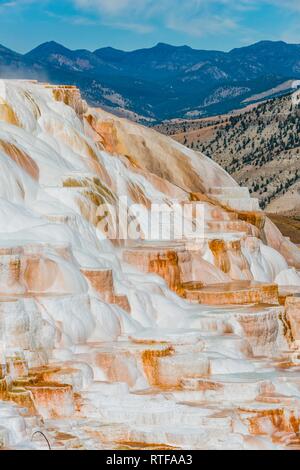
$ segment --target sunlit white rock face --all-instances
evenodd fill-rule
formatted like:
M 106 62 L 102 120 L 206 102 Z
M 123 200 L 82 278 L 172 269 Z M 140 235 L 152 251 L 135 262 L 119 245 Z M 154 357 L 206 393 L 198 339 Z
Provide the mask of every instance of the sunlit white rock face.
M 244 188 L 239 188 L 232 178 L 212 161 L 153 131 L 87 106 L 76 88 L 52 86 L 22 81 L 0 81 L 0 447 L 15 449 L 71 448 L 101 449 L 116 448 L 261 449 L 299 448 L 300 404 L 299 356 L 300 290 L 300 250 L 282 235 L 262 213 Z M 151 203 L 170 203 L 202 205 L 205 216 L 204 236 L 200 239 L 148 239 L 145 235 Z M 115 208 L 125 195 L 130 204 L 141 204 L 138 217 L 140 236 L 137 241 L 110 240 L 99 224 L 99 206 L 106 203 Z

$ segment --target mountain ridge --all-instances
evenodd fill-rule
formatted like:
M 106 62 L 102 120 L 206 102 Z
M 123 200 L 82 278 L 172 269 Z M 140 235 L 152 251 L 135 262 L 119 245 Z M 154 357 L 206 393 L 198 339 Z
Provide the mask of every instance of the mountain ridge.
M 194 49 L 187 45 L 177 46 L 159 42 L 154 47 L 125 51 L 109 47 L 99 48 L 92 52 L 86 49 L 70 49 L 55 41 L 48 41 L 22 55 L 0 45 L 0 77 L 5 78 L 31 78 L 40 80 L 47 76 L 52 83 L 68 83 L 79 86 L 83 91 L 84 96 L 92 106 L 102 106 L 113 112 L 122 114 L 127 111 L 136 114 L 137 120 L 159 122 L 167 119 L 178 118 L 202 117 L 221 114 L 243 106 L 243 102 L 250 97 L 275 88 L 284 81 L 300 79 L 300 45 L 286 43 L 282 41 L 261 41 L 252 45 L 233 49 L 227 52 L 221 51 Z

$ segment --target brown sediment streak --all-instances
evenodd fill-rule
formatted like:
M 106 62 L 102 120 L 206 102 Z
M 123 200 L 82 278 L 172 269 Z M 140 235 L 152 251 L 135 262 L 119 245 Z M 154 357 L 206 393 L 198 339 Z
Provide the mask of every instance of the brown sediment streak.
M 122 120 L 119 121 L 108 118 L 103 120 L 96 115 L 89 114 L 84 117 L 98 136 L 99 140 L 104 146 L 107 151 L 113 154 L 127 156 L 134 160 L 144 171 L 148 171 L 188 192 L 192 191 L 204 193 L 205 189 L 197 173 L 191 166 L 186 164 L 186 157 L 176 146 L 172 147 L 166 144 L 165 137 L 156 133 L 156 138 L 152 140 L 152 134 L 149 130 L 149 135 L 144 132 L 140 133 L 135 133 L 127 132 Z
M 112 303 L 117 305 L 128 313 L 131 313 L 131 307 L 127 296 L 125 295 L 115 295 Z
M 141 204 L 147 208 L 147 209 L 151 209 L 152 201 L 149 200 L 140 186 L 134 183 L 128 183 L 127 190 L 128 188 L 128 194 L 135 204 Z
M 170 249 L 164 250 L 160 250 L 156 250 L 149 251 L 141 249 L 142 250 L 127 250 L 124 253 L 124 260 L 129 263 L 135 265 L 145 272 L 154 273 L 165 279 L 170 289 L 176 292 L 182 292 L 181 283 L 181 272 L 176 251 Z
M 78 197 L 76 198 L 76 202 L 80 211 L 80 213 L 82 217 L 93 225 L 96 226 L 98 222 L 97 211 L 98 206 L 93 202 L 89 196 L 89 195 L 84 192 L 83 197 Z
M 10 260 L 9 263 L 9 269 L 10 275 L 14 282 L 18 282 L 20 279 L 21 265 L 21 261 L 20 259 L 16 259 L 14 260 Z
M 11 106 L 0 97 L 0 121 L 4 121 L 10 124 L 20 127 L 20 123 L 14 111 Z
M 113 300 L 114 294 L 113 275 L 112 270 L 96 269 L 89 269 L 81 268 L 82 273 L 89 281 L 92 286 L 101 296 L 107 303 L 113 303 L 109 301 Z
M 153 187 L 165 195 L 170 197 L 179 201 L 190 201 L 190 194 L 179 187 L 160 177 L 155 174 L 148 171 L 144 171 L 135 160 L 131 157 L 127 155 L 119 155 L 119 159 L 125 163 L 126 167 L 130 169 L 134 173 L 142 175 Z
M 7 394 L 8 388 L 8 384 L 7 380 L 6 375 L 4 375 L 0 377 L 0 398 L 4 400 Z M 5 372 L 4 372 L 5 374 L 7 373 Z
M 26 408 L 29 415 L 35 415 L 39 414 L 44 417 L 60 417 L 69 416 L 73 411 L 73 390 L 70 384 L 61 383 L 57 381 L 50 381 L 46 379 L 53 377 L 62 378 L 68 373 L 76 372 L 76 370 L 71 368 L 67 369 L 44 367 L 37 368 L 28 371 L 27 367 L 27 363 L 15 356 L 14 358 L 7 358 L 7 365 L 1 368 L 3 377 L 0 378 L 0 398 L 5 401 L 12 401 L 24 408 Z M 14 381 L 7 381 L 8 374 L 15 376 Z
M 79 155 L 89 167 L 90 171 L 95 173 L 107 186 L 113 187 L 114 184 L 105 168 L 102 164 L 96 152 L 93 147 L 88 141 L 84 139 L 80 133 L 73 129 L 65 129 L 61 123 L 58 127 L 58 124 L 46 123 L 46 130 L 55 137 L 58 133 L 62 142 L 63 142 Z
M 38 367 L 31 368 L 29 372 L 29 377 L 32 385 L 36 384 L 51 383 L 51 384 L 58 383 L 64 384 L 61 379 L 66 375 L 71 375 L 79 370 L 69 366 L 63 366 L 53 365 L 48 365 Z M 56 380 L 53 380 L 53 377 L 56 377 Z
M 293 295 L 295 296 L 290 296 L 286 298 L 285 307 L 284 313 L 281 315 L 280 319 L 282 322 L 284 329 L 284 334 L 290 345 L 291 346 L 298 349 L 300 344 L 300 295 Z
M 51 88 L 54 99 L 58 101 L 62 102 L 68 106 L 72 107 L 79 116 L 82 116 L 87 110 L 87 105 L 85 101 L 81 97 L 80 91 L 77 87 L 73 86 L 58 86 L 48 85 L 47 88 Z
M 215 265 L 222 271 L 225 273 L 229 273 L 230 269 L 230 262 L 226 248 L 226 242 L 223 240 L 213 240 L 209 242 L 209 247 L 212 252 L 214 256 L 215 261 Z
M 43 292 L 49 289 L 53 284 L 58 276 L 60 271 L 57 263 L 49 259 L 43 258 L 39 256 L 33 256 L 27 258 L 26 267 L 24 273 L 24 280 L 26 284 L 29 291 L 36 292 Z
M 262 212 L 237 212 L 238 214 L 239 219 L 248 223 L 256 227 L 260 230 L 263 230 L 265 222 L 265 214 Z
M 160 379 L 159 362 L 159 358 L 164 357 L 170 356 L 174 354 L 174 350 L 171 346 L 161 350 L 147 350 L 143 351 L 142 356 L 142 360 L 144 371 L 146 375 L 150 385 L 160 387 L 164 387 L 163 382 L 162 384 Z
M 241 247 L 241 240 L 225 241 L 221 239 L 219 240 L 213 240 L 209 241 L 209 247 L 212 252 L 214 256 L 214 265 L 224 273 L 229 275 L 232 280 L 237 280 L 241 279 L 241 275 L 243 276 L 242 279 L 251 280 L 253 279 L 248 262 L 242 252 Z
M 93 178 L 89 187 L 95 194 L 102 195 L 104 199 L 105 203 L 106 202 L 112 203 L 110 204 L 116 203 L 117 199 L 117 197 L 114 193 L 112 187 L 113 189 L 113 185 L 108 185 L 104 182 L 98 178 Z M 109 182 L 110 184 L 110 179 Z
M 126 155 L 125 148 L 121 144 L 118 139 L 117 130 L 115 125 L 112 120 L 104 121 L 100 121 L 96 119 L 96 117 L 90 114 L 88 114 L 83 117 L 93 129 L 99 137 L 99 141 L 109 153 L 125 155 L 134 161 L 134 157 Z
M 74 407 L 73 396 L 72 386 L 67 384 L 40 382 L 25 386 L 25 389 L 31 391 L 35 405 L 40 414 L 46 414 L 46 417 L 50 417 L 54 418 L 68 416 L 75 410 L 69 409 Z
M 148 273 L 154 273 L 162 277 L 167 283 L 170 289 L 171 289 L 181 296 L 185 296 L 185 289 L 189 283 L 202 287 L 205 283 L 209 284 L 213 284 L 217 282 L 225 282 L 231 279 L 217 268 L 202 259 L 200 254 L 193 250 L 191 251 L 187 250 L 184 244 L 175 244 L 174 249 L 171 243 L 169 248 L 160 249 L 154 242 L 151 247 L 143 246 L 131 249 L 126 249 L 123 254 L 123 258 L 125 262 L 135 265 L 142 271 Z
M 206 380 L 201 378 L 201 380 L 199 379 L 197 380 L 196 385 L 192 388 L 193 390 L 202 391 L 209 391 L 207 390 L 219 391 L 224 389 L 224 385 L 220 383 L 216 382 L 215 382 L 212 380 Z
M 284 336 L 287 340 L 289 345 L 292 346 L 294 345 L 294 341 L 295 341 L 292 330 L 291 323 L 288 317 L 286 312 L 282 312 L 284 313 L 280 314 L 279 319 L 282 323 L 283 327 L 283 332 Z
M 131 309 L 128 299 L 126 295 L 115 295 L 113 276 L 112 270 L 98 269 L 89 269 L 81 268 L 82 274 L 87 278 L 91 285 L 98 293 L 101 299 L 106 302 L 112 304 L 116 304 L 124 310 L 130 313 Z
M 117 197 L 109 187 L 97 177 L 91 178 L 83 177 L 85 178 L 67 178 L 63 183 L 63 187 L 68 187 L 79 188 L 79 195 L 77 198 L 77 202 L 82 216 L 92 224 L 96 226 L 101 220 L 101 216 L 97 216 L 97 210 L 99 206 L 113 206 L 117 204 Z
M 180 448 L 164 444 L 154 443 L 149 443 L 134 441 L 128 441 L 120 439 L 120 440 L 115 441 L 119 444 L 117 450 L 125 450 L 129 449 L 136 450 L 142 449 L 140 450 L 175 450 Z
M 134 158 L 128 155 L 124 155 L 124 161 L 128 163 L 127 166 L 131 168 L 132 169 L 139 170 L 140 168 L 140 167 L 137 162 Z
M 115 382 L 122 382 L 127 383 L 130 387 L 134 386 L 135 380 L 130 371 L 130 367 L 128 367 L 128 360 L 132 359 L 135 364 L 137 358 L 132 355 L 130 351 L 125 351 L 117 352 L 113 350 L 108 351 L 98 351 L 95 357 L 95 364 L 104 372 L 108 382 L 112 383 Z M 139 354 L 138 352 L 138 357 L 140 357 Z
M 37 165 L 32 158 L 29 157 L 25 152 L 14 145 L 10 143 L 0 139 L 0 148 L 28 174 L 35 180 L 38 181 L 39 177 L 39 169 Z
M 84 141 L 82 141 L 84 145 L 85 149 L 85 152 L 89 159 L 89 165 L 92 171 L 94 171 L 100 179 L 100 180 L 109 187 L 113 187 L 114 183 L 108 173 L 104 166 L 100 162 L 98 157 L 94 150 L 89 144 Z
M 25 290 L 23 286 L 22 269 L 22 255 L 23 251 L 22 248 L 17 247 L 10 249 L 0 249 L 0 286 L 1 284 L 0 296 L 6 293 L 11 292 L 19 293 Z
M 87 144 L 87 153 L 90 159 L 90 166 L 92 170 L 96 173 L 98 177 L 98 181 L 103 181 L 106 185 L 110 187 L 114 187 L 114 183 L 111 178 L 104 166 L 101 163 L 92 147 Z
M 7 367 L 7 374 L 8 374 L 13 377 L 19 377 L 17 378 L 27 377 L 28 375 L 28 367 L 27 362 L 23 359 L 17 357 L 13 357 L 11 358 L 7 357 L 6 359 Z
M 251 411 L 247 410 L 246 412 L 250 414 L 254 413 L 254 416 L 249 416 L 246 418 L 248 422 L 249 428 L 249 433 L 256 435 L 264 435 L 269 433 L 266 430 L 266 422 L 268 422 L 272 425 L 273 429 L 273 435 L 277 432 L 292 433 L 299 433 L 299 425 L 300 421 L 299 417 L 296 417 L 293 411 L 286 410 L 283 408 L 275 408 L 277 409 L 265 410 L 261 411 L 255 410 Z M 240 411 L 244 412 L 243 411 L 240 407 Z
M 278 286 L 274 284 L 264 284 L 247 281 L 236 281 L 224 284 L 218 284 L 201 287 L 196 286 L 191 283 L 184 284 L 185 295 L 188 300 L 209 305 L 238 305 L 261 304 L 278 305 Z
M 23 95 L 25 98 L 29 103 L 30 108 L 33 112 L 34 116 L 36 119 L 36 120 L 40 118 L 41 114 L 40 108 L 39 107 L 33 97 L 31 93 L 25 90 L 23 93 Z
M 33 396 L 30 390 L 26 390 L 26 388 L 18 387 L 13 387 L 7 394 L 6 400 L 11 401 L 22 407 L 27 409 L 29 415 L 37 415 L 38 413 L 37 409 L 34 402 Z

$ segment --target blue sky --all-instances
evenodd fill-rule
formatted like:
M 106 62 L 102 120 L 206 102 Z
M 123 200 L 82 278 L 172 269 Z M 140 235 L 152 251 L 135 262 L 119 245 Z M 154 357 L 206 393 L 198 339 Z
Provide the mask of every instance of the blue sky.
M 0 43 L 20 52 L 26 52 L 44 41 L 55 40 L 72 49 L 85 48 L 92 50 L 107 45 L 127 50 L 153 46 L 158 42 L 165 42 L 176 45 L 186 44 L 195 48 L 227 50 L 256 42 L 263 39 L 282 40 L 300 44 L 300 0 L 63 0 L 59 1 L 37 0 L 0 0 Z

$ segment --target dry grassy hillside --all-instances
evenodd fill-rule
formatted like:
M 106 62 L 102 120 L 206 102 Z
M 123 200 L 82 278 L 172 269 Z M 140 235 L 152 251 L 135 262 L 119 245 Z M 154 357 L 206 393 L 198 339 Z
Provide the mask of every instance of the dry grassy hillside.
M 242 112 L 214 117 L 201 120 L 185 121 L 179 120 L 164 123 L 157 128 L 162 132 L 171 135 L 178 141 L 195 150 L 199 150 L 214 160 L 230 173 L 241 186 L 248 186 L 252 195 L 260 199 L 262 208 L 275 213 L 287 214 L 294 217 L 300 215 L 300 108 L 292 105 L 291 95 L 283 97 L 274 99 L 251 107 L 245 108 Z

